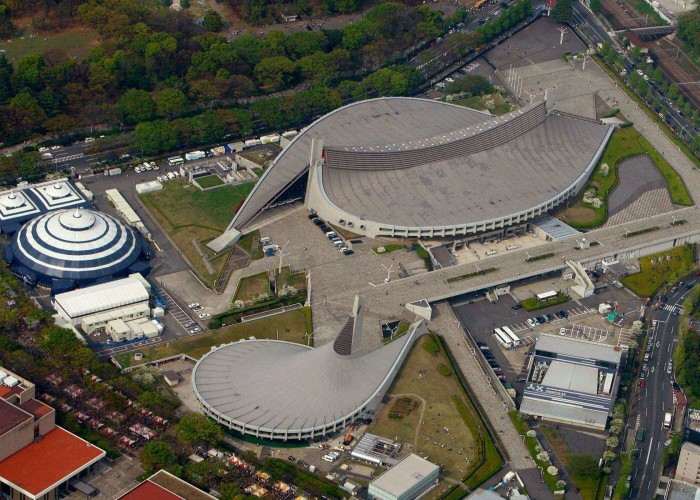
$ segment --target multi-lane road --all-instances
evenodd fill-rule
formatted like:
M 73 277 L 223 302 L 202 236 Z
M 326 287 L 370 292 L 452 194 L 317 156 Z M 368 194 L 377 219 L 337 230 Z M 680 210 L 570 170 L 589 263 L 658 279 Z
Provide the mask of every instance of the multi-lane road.
M 678 287 L 676 291 L 668 294 L 665 306 L 650 312 L 649 317 L 656 322 L 656 327 L 652 328 L 649 334 L 648 341 L 652 346 L 646 372 L 646 387 L 638 389 L 636 407 L 631 410 L 629 424 L 630 428 L 645 427 L 646 433 L 644 441 L 637 444 L 639 453 L 633 469 L 630 498 L 648 499 L 656 497 L 656 491 L 663 466 L 664 444 L 667 440 L 669 431 L 663 428 L 664 416 L 666 412 L 673 412 L 673 375 L 667 373 L 668 364 L 671 359 L 677 340 L 679 320 L 683 316 L 677 315 L 673 311 L 681 311 L 683 302 L 690 291 L 689 287 L 700 283 L 700 278 L 694 277 L 685 281 L 684 285 Z M 619 480 L 625 481 L 626 477 Z

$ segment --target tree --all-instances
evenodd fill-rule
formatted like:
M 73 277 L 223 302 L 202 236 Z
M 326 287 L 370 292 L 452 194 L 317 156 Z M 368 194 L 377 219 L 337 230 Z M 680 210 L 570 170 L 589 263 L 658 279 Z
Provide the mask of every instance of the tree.
M 123 121 L 129 124 L 136 124 L 150 120 L 154 117 L 156 109 L 156 104 L 151 97 L 149 93 L 143 90 L 130 89 L 126 92 L 117 103 L 117 107 L 121 114 Z
M 590 3 L 590 7 L 593 12 L 597 14 L 600 14 L 601 10 L 601 0 L 591 0 Z
M 220 495 L 222 500 L 238 500 L 239 496 L 242 495 L 242 491 L 236 484 L 232 483 L 222 483 L 219 488 Z
M 157 93 L 155 97 L 156 107 L 158 114 L 171 118 L 176 115 L 179 115 L 184 109 L 187 104 L 187 99 L 184 93 L 177 89 L 171 88 L 167 88 Z
M 571 0 L 556 0 L 556 4 L 552 10 L 551 15 L 552 18 L 560 22 L 570 22 L 573 16 L 573 9 Z
M 141 466 L 147 471 L 153 472 L 166 467 L 174 461 L 175 456 L 170 445 L 162 441 L 151 441 L 141 450 Z
M 210 10 L 205 13 L 203 20 L 203 25 L 206 30 L 213 32 L 220 32 L 223 26 L 223 22 L 221 17 L 215 10 Z
M 204 415 L 197 413 L 189 413 L 181 418 L 175 427 L 176 436 L 181 441 L 191 447 L 200 441 L 212 446 L 222 439 L 222 434 L 219 426 Z
M 467 75 L 451 83 L 450 83 L 446 89 L 448 94 L 453 94 L 464 93 L 473 96 L 488 94 L 493 92 L 493 87 L 484 76 L 478 75 Z
M 13 95 L 12 84 L 12 77 L 14 70 L 11 63 L 4 54 L 0 54 L 0 105 L 7 103 Z
M 296 69 L 296 65 L 289 58 L 282 56 L 277 56 L 264 59 L 254 67 L 254 73 L 261 87 L 272 91 L 279 90 L 288 86 L 294 79 Z

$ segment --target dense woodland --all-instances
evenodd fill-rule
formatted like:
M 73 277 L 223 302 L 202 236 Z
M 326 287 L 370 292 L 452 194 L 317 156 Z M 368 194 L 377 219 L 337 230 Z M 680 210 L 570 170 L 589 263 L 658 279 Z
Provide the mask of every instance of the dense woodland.
M 700 63 L 700 4 L 693 10 L 685 13 L 680 16 L 679 15 L 677 31 L 678 35 L 686 44 L 692 58 L 696 63 Z

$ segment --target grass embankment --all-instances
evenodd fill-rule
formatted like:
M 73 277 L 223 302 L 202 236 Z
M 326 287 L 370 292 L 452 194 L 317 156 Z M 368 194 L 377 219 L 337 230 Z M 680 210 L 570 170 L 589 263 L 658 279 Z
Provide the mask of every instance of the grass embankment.
M 636 294 L 643 297 L 649 297 L 655 294 L 664 283 L 674 281 L 690 272 L 694 266 L 694 245 L 686 245 L 640 258 L 640 272 L 625 277 L 620 281 L 629 289 Z
M 252 190 L 254 183 L 231 186 L 205 192 L 200 190 L 180 178 L 165 183 L 162 190 L 140 195 L 141 202 L 148 208 L 158 224 L 168 233 L 182 254 L 187 258 L 202 281 L 209 286 L 213 286 L 223 270 L 231 251 L 230 247 L 217 254 L 206 247 L 206 243 L 218 236 L 223 232 L 234 215 L 237 206 Z M 199 251 L 207 257 L 214 272 L 210 273 Z
M 243 250 L 250 255 L 251 259 L 254 260 L 260 259 L 264 257 L 264 255 L 260 241 L 260 234 L 258 229 L 254 231 L 246 234 L 240 238 L 237 244 Z
M 378 415 L 370 432 L 381 435 L 396 437 L 399 442 L 415 444 L 414 453 L 426 455 L 431 462 L 442 464 L 444 477 L 463 481 L 472 489 L 501 468 L 500 456 L 484 424 L 468 396 L 457 368 L 452 362 L 439 338 L 432 335 L 418 340 L 410 353 L 388 392 L 392 399 L 385 410 Z
M 209 351 L 211 347 L 226 343 L 233 342 L 253 336 L 259 339 L 277 339 L 292 342 L 306 344 L 307 316 L 303 310 L 297 310 L 246 323 L 240 323 L 204 333 L 144 348 L 138 351 L 143 353 L 143 360 L 138 363 L 143 363 L 179 354 L 186 354 L 197 359 Z M 116 355 L 115 359 L 125 368 L 137 363 L 133 360 L 133 352 Z
M 529 312 L 533 311 L 568 302 L 570 299 L 570 297 L 561 292 L 558 292 L 556 297 L 549 300 L 543 301 L 538 300 L 537 297 L 533 297 L 523 300 L 521 304 L 525 310 Z
M 233 298 L 234 302 L 238 300 L 246 302 L 250 302 L 262 295 L 269 297 L 271 292 L 270 285 L 269 273 L 265 271 L 254 275 L 241 278 Z
M 347 240 L 356 239 L 362 238 L 362 235 L 353 232 L 349 230 L 342 227 L 331 224 L 328 224 L 332 229 L 334 231 L 343 238 Z
M 52 36 L 41 34 L 32 37 L 28 34 L 9 40 L 0 42 L 0 49 L 5 50 L 5 55 L 15 66 L 24 57 L 35 54 L 41 54 L 50 49 L 58 49 L 62 51 L 71 59 L 75 58 L 81 60 L 85 58 L 93 48 L 99 44 L 98 34 L 92 29 L 82 28 L 74 28 Z
M 217 175 L 212 174 L 210 175 L 202 176 L 195 179 L 197 183 L 201 188 L 206 189 L 212 187 L 223 185 L 224 181 Z
M 598 64 L 608 75 L 612 79 L 617 82 L 620 87 L 626 92 L 644 112 L 664 133 L 684 154 L 696 167 L 700 169 L 700 160 L 683 141 L 678 138 L 675 134 L 657 114 L 653 110 L 649 109 L 646 103 L 632 91 L 620 77 L 618 73 L 612 69 L 596 54 L 593 57 Z
M 581 229 L 597 227 L 603 224 L 607 220 L 608 214 L 608 198 L 619 182 L 618 167 L 623 160 L 636 156 L 647 154 L 666 181 L 672 202 L 677 205 L 692 206 L 693 203 L 680 177 L 666 161 L 634 127 L 626 127 L 615 130 L 608 144 L 587 185 L 582 191 L 575 203 L 564 211 L 565 221 L 572 226 Z M 583 194 L 590 189 L 595 190 L 596 197 L 603 202 L 601 206 L 597 208 L 591 204 L 583 203 Z M 608 173 L 604 176 L 603 164 L 608 164 Z

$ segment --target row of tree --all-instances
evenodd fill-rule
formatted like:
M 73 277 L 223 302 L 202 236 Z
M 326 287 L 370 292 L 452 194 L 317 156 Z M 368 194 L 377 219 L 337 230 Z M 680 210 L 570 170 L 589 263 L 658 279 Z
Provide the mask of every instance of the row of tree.
M 382 3 L 369 10 L 362 19 L 339 30 L 301 31 L 287 35 L 280 31 L 270 31 L 263 38 L 247 34 L 229 41 L 196 25 L 186 12 L 179 13 L 136 0 L 92 0 L 74 5 L 77 17 L 101 34 L 103 41 L 82 61 L 75 61 L 58 49 L 22 58 L 15 67 L 0 53 L 0 135 L 7 140 L 21 141 L 37 131 L 60 134 L 85 125 L 132 125 L 160 118 L 168 119 L 257 94 L 284 90 L 306 82 L 310 85 L 326 84 L 367 73 L 410 51 L 425 40 L 438 36 L 442 31 L 444 22 L 439 13 L 422 6 L 414 8 L 393 2 Z
M 359 11 L 375 2 L 371 0 L 323 0 L 311 2 L 311 0 L 289 0 L 281 2 L 277 0 L 226 0 L 231 8 L 243 19 L 247 22 L 254 24 L 271 23 L 279 21 L 283 14 L 296 14 L 302 16 L 316 14 L 345 14 Z

